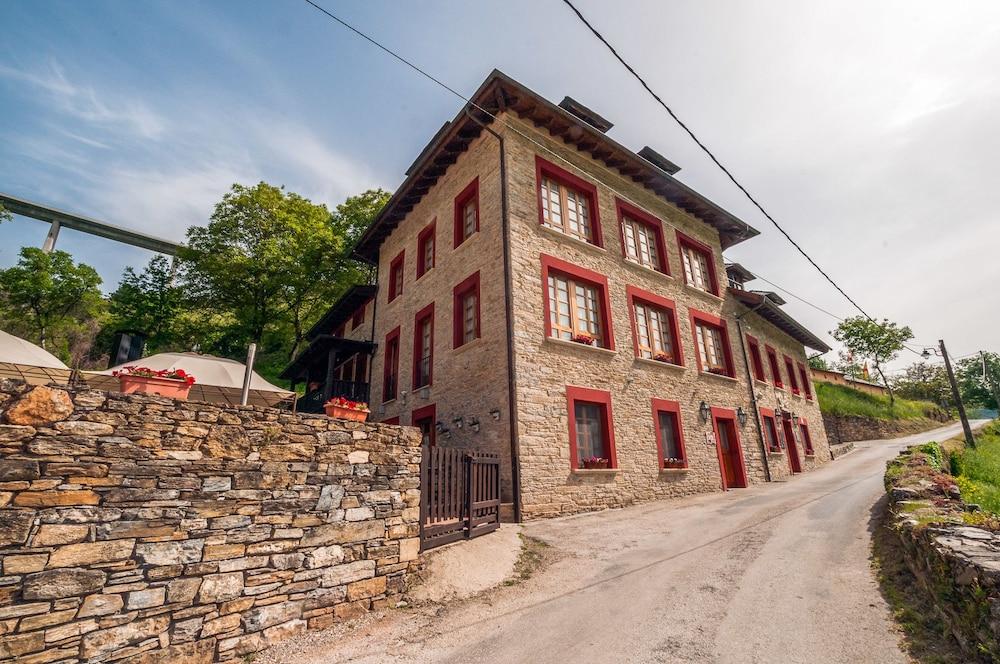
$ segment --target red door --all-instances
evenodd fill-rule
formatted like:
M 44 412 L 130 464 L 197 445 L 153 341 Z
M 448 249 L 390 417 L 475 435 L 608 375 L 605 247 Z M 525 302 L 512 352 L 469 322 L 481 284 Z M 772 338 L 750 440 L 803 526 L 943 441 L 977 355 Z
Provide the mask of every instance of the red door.
M 720 412 L 714 416 L 717 449 L 723 481 L 723 488 L 745 488 L 747 484 L 746 474 L 734 415 L 730 415 L 731 411 L 727 411 L 720 409 L 712 409 Z
M 784 434 L 791 471 L 794 473 L 801 473 L 802 469 L 791 419 L 786 415 L 782 420 Z

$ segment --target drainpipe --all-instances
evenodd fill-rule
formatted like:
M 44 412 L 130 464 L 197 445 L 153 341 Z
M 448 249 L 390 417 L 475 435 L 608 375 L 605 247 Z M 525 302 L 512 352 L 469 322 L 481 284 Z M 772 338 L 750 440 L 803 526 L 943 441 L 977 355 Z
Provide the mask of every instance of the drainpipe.
M 757 312 L 767 301 L 767 296 L 763 295 L 761 303 L 741 315 L 735 316 L 736 320 L 747 377 L 750 390 L 751 404 L 761 449 L 766 482 L 772 481 L 769 463 L 768 454 L 760 411 L 756 394 L 755 379 L 752 374 L 743 325 L 743 318 L 750 313 Z
M 466 106 L 464 110 L 466 115 L 498 140 L 500 157 L 499 165 L 500 171 L 502 239 L 505 287 L 505 311 L 507 331 L 507 350 L 508 414 L 510 433 L 510 447 L 514 518 L 515 522 L 522 522 L 519 456 L 519 444 L 517 432 L 516 389 L 516 380 L 514 362 L 514 324 L 512 290 L 513 286 L 510 251 L 510 229 L 508 203 L 508 189 L 506 169 L 506 155 L 504 138 L 490 127 L 475 117 Z

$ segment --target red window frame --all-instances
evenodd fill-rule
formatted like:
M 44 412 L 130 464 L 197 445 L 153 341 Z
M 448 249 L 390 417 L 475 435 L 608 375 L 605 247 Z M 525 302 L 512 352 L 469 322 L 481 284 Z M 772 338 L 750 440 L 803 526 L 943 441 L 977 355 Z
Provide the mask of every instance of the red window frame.
M 387 290 L 388 296 L 388 302 L 391 302 L 403 293 L 403 282 L 405 281 L 404 270 L 405 248 L 391 261 L 389 269 L 389 286 Z M 398 292 L 397 289 L 397 274 L 400 275 Z
M 577 401 L 604 406 L 604 434 L 607 447 L 610 468 L 617 469 L 617 463 L 614 434 L 611 393 L 607 391 L 567 385 L 566 390 L 567 401 L 570 461 L 571 469 L 579 470 L 576 436 L 575 405 Z
M 364 322 L 368 300 L 352 313 L 351 326 L 352 331 L 356 329 L 364 323 Z
M 771 430 L 774 435 L 774 442 L 777 447 L 772 447 L 769 443 L 766 434 L 764 442 L 768 450 L 772 452 L 782 452 L 782 440 L 780 431 L 774 410 L 762 407 L 759 409 L 762 421 L 762 428 L 767 430 L 767 424 L 771 425 Z
M 434 354 L 434 303 L 432 302 L 417 312 L 414 317 L 413 348 L 412 389 L 416 390 L 431 386 L 433 382 Z M 418 384 L 421 347 L 421 337 L 422 327 L 425 322 L 430 325 L 430 351 L 426 384 Z
M 476 298 L 475 323 L 475 339 L 481 338 L 481 306 L 480 283 L 480 272 L 477 271 L 455 286 L 453 290 L 453 349 L 458 348 L 469 342 L 464 342 L 464 314 L 463 299 L 470 293 L 474 293 Z
M 598 206 L 597 186 L 546 160 L 536 154 L 535 160 L 536 166 L 536 194 L 539 225 L 544 227 L 542 188 L 542 178 L 546 176 L 578 191 L 588 198 L 590 218 L 594 245 L 600 247 L 604 246 Z
M 689 236 L 678 230 L 676 233 L 677 237 L 679 254 L 685 246 L 705 254 L 707 261 L 711 290 L 711 294 L 720 296 L 719 283 L 713 249 L 708 245 L 694 238 Z M 683 256 L 680 256 L 681 262 L 681 270 L 683 274 Z M 684 275 L 685 283 L 688 284 L 686 273 Z M 693 284 L 691 288 L 696 288 Z
M 551 338 L 551 324 L 548 282 L 550 271 L 564 274 L 576 280 L 587 282 L 596 287 L 600 292 L 600 311 L 602 328 L 604 332 L 605 348 L 615 350 L 614 332 L 612 324 L 608 282 L 605 276 L 593 271 L 575 265 L 546 254 L 541 254 L 540 258 L 542 270 L 542 283 L 544 330 L 545 338 Z
M 796 369 L 794 361 L 788 356 L 783 355 L 786 373 L 789 375 L 789 383 L 793 394 L 799 395 L 800 391 L 796 374 Z
M 418 279 L 428 271 L 434 268 L 436 264 L 437 243 L 436 240 L 436 218 L 422 229 L 418 235 L 417 242 L 416 278 Z M 431 266 L 426 265 L 426 255 L 425 246 L 429 239 L 432 243 Z
M 758 339 L 748 334 L 747 333 L 746 338 L 751 362 L 751 366 L 755 379 L 762 382 L 767 382 L 763 361 L 760 349 L 760 345 Z
M 420 408 L 414 409 L 411 413 L 411 426 L 418 427 L 422 420 L 430 420 L 430 425 L 428 433 L 430 448 L 436 445 L 436 404 L 430 404 Z
M 723 346 L 723 353 L 726 364 L 726 377 L 735 378 L 735 369 L 728 330 L 726 321 L 721 318 L 705 312 L 689 308 L 689 313 L 692 336 L 695 346 L 695 356 L 697 369 L 701 373 L 708 373 L 703 369 L 698 346 L 698 336 L 696 324 L 701 323 L 716 327 L 720 330 L 721 341 Z
M 780 366 L 778 360 L 777 351 L 772 347 L 766 344 L 765 349 L 772 376 L 774 387 L 779 390 L 784 390 L 784 383 L 781 377 L 780 370 Z
M 669 412 L 675 415 L 677 427 L 676 434 L 679 454 L 685 468 L 688 467 L 688 460 L 686 454 L 683 427 L 679 402 L 654 398 L 651 400 L 658 457 L 658 464 L 661 469 L 666 468 L 664 456 L 664 451 L 662 448 L 662 439 L 659 414 L 662 412 Z
M 805 365 L 801 363 L 798 363 L 799 372 L 802 383 L 802 389 L 806 399 L 811 401 L 813 398 L 809 375 L 808 371 Z
M 394 400 L 398 397 L 399 387 L 399 360 L 401 355 L 400 340 L 401 329 L 397 326 L 396 328 L 388 333 L 385 338 L 383 362 L 383 392 L 382 396 L 383 402 Z M 389 393 L 390 377 L 395 373 L 395 392 L 390 398 Z M 391 364 L 389 361 L 389 351 L 394 342 L 396 351 Z
M 814 456 L 815 452 L 812 441 L 808 423 L 805 418 L 799 418 L 799 422 L 800 432 L 802 436 L 806 456 Z
M 637 300 L 642 303 L 667 310 L 670 317 L 670 323 L 675 360 L 672 364 L 679 366 L 684 366 L 684 361 L 675 301 L 627 284 L 626 290 L 631 327 L 633 346 L 635 357 L 639 358 L 638 329 L 635 314 L 635 304 Z
M 627 255 L 626 244 L 624 232 L 624 218 L 627 216 L 653 229 L 656 242 L 656 249 L 660 266 L 657 271 L 667 275 L 671 275 L 666 249 L 666 243 L 664 238 L 662 221 L 651 214 L 617 197 L 615 199 L 622 253 L 626 260 L 632 262 Z
M 479 182 L 478 176 L 461 191 L 456 197 L 454 201 L 454 248 L 458 248 L 463 242 L 469 239 L 479 231 L 480 225 Z M 468 238 L 464 237 L 464 223 L 463 212 L 465 205 L 471 200 L 475 200 L 475 229 L 472 234 Z
M 390 425 L 400 425 L 400 416 L 395 416 L 382 421 L 381 424 Z

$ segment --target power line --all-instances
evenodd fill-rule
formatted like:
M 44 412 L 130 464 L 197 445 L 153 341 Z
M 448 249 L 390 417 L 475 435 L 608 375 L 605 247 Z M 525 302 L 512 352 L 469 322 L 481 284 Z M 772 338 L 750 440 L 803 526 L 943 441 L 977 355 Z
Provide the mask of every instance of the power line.
M 873 322 L 877 322 L 828 275 L 816 262 L 762 206 L 682 120 L 678 116 L 604 37 L 583 15 L 573 4 L 570 0 L 562 0 L 585 25 L 595 37 L 603 43 L 617 60 L 637 79 L 642 86 L 708 156 L 750 201 L 821 275 L 863 315 Z

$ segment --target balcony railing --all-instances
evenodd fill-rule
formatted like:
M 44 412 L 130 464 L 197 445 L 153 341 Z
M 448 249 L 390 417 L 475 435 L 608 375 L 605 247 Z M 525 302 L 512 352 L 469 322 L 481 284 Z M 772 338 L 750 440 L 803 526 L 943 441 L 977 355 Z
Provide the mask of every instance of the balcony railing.
M 331 385 L 330 398 L 341 397 L 357 401 L 368 401 L 369 384 L 367 382 L 336 380 Z M 321 388 L 308 393 L 299 399 L 296 406 L 299 412 L 316 413 L 324 412 L 323 404 L 325 403 L 324 390 Z

